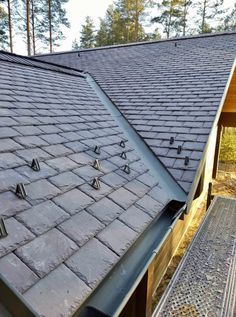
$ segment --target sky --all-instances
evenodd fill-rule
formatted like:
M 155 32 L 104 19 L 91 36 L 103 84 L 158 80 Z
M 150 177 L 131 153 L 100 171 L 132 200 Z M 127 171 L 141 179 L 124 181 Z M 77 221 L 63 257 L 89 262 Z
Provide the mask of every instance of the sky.
M 68 49 L 68 46 L 72 47 L 71 46 L 72 41 L 76 38 L 79 40 L 80 33 L 82 25 L 84 22 L 87 15 L 91 16 L 94 21 L 96 27 L 100 26 L 99 25 L 99 17 L 104 17 L 105 13 L 108 6 L 113 3 L 113 0 L 70 0 L 65 7 L 67 11 L 67 16 L 71 24 L 71 30 L 65 30 L 65 35 L 67 39 L 60 48 L 60 50 L 64 50 Z
M 69 21 L 71 24 L 71 29 L 64 28 L 63 32 L 66 38 L 66 39 L 62 41 L 60 47 L 56 48 L 55 47 L 55 51 L 64 51 L 71 50 L 73 40 L 76 39 L 79 41 L 80 33 L 82 25 L 85 21 L 86 16 L 90 16 L 93 20 L 97 29 L 99 25 L 99 17 L 104 17 L 106 10 L 109 5 L 113 3 L 113 0 L 69 0 L 65 7 Z M 25 43 L 23 43 L 21 39 L 15 37 L 15 52 L 19 54 L 26 54 L 26 47 Z M 225 5 L 232 8 L 236 0 L 225 0 Z

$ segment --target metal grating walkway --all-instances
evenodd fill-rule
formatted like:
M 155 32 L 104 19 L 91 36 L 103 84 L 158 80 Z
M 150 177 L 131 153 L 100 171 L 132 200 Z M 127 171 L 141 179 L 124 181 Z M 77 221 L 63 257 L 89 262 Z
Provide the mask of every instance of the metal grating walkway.
M 171 282 L 154 313 L 153 317 L 227 317 L 232 317 L 236 316 L 236 220 L 236 200 L 219 197 L 216 197 L 210 207 L 204 220 L 174 276 Z

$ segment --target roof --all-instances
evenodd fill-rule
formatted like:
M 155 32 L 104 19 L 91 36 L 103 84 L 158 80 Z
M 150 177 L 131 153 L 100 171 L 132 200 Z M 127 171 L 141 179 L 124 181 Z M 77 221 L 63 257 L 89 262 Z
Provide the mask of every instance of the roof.
M 156 225 L 166 207 L 173 200 L 185 201 L 194 179 L 233 64 L 236 44 L 236 33 L 219 36 L 122 46 L 92 50 L 73 52 L 40 57 L 44 61 L 0 52 L 0 199 L 1 213 L 9 236 L 0 239 L 0 275 L 18 292 L 20 297 L 40 315 L 51 317 L 67 316 L 76 311 L 124 257 L 140 238 L 147 233 L 152 225 Z M 16 184 L 24 183 L 27 196 L 22 200 L 15 194 Z M 40 170 L 36 171 L 31 166 L 33 158 L 39 160 Z M 185 159 L 187 155 L 190 160 L 186 166 Z M 90 185 L 100 186 L 99 190 Z M 171 213 L 168 220 L 173 221 Z
M 35 56 L 39 59 L 84 70 L 90 73 L 101 87 L 139 134 L 184 190 L 188 193 L 191 189 L 205 147 L 225 89 L 236 54 L 236 33 L 230 33 L 193 37 L 116 46 L 70 52 L 58 53 L 50 55 Z M 189 164 L 185 165 L 185 156 L 189 157 Z M 171 137 L 175 138 L 173 144 L 169 144 Z M 177 152 L 178 146 L 181 153 Z
M 0 273 L 9 284 L 22 294 L 25 301 L 40 315 L 53 317 L 60 316 L 67 316 L 74 312 L 91 293 L 132 244 L 144 231 L 153 220 L 160 216 L 162 210 L 172 198 L 170 194 L 162 189 L 161 180 L 152 174 L 110 113 L 100 101 L 94 91 L 81 73 L 60 68 L 18 56 L 2 54 L 0 56 L 0 199 L 1 206 L 0 215 L 3 219 L 9 236 L 0 239 Z M 27 195 L 23 200 L 14 193 L 18 183 L 24 183 Z M 95 177 L 99 177 L 101 189 L 97 190 L 90 185 Z M 30 167 L 33 159 L 39 159 L 40 170 L 36 171 Z M 95 159 L 99 159 L 100 170 L 93 167 Z M 124 151 L 127 157 L 121 155 Z

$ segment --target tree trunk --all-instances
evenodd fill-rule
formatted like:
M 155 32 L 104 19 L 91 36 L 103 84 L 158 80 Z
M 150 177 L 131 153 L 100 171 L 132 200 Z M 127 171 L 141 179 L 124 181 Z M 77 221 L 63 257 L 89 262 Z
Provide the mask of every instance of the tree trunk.
M 26 15 L 27 31 L 27 48 L 28 56 L 32 55 L 31 54 L 31 48 L 30 31 L 30 0 L 26 0 Z
M 207 0 L 204 0 L 203 6 L 202 17 L 201 29 L 201 33 L 204 33 L 204 31 L 206 20 L 205 22 L 206 18 L 206 10 Z
M 52 35 L 52 22 L 51 7 L 51 0 L 48 0 L 48 13 L 49 29 L 49 40 L 50 52 L 51 54 L 53 50 Z
M 187 11 L 187 7 L 188 3 L 187 5 L 188 0 L 185 0 L 184 5 L 184 9 L 183 14 L 184 12 L 183 19 L 183 36 L 187 35 L 186 34 L 186 23 Z
M 12 28 L 11 13 L 11 5 L 10 0 L 7 0 L 8 6 L 8 23 L 9 33 L 9 37 L 10 43 L 9 41 L 10 50 L 11 54 L 13 51 L 13 47 L 12 32 Z
M 139 39 L 139 17 L 138 4 L 138 0 L 136 0 L 135 3 L 135 41 L 136 43 Z
M 31 10 L 32 26 L 32 37 L 33 51 L 34 56 L 36 53 L 35 36 L 35 20 L 34 5 L 34 0 L 31 0 Z
M 170 36 L 171 25 L 172 21 L 173 7 L 173 0 L 171 0 L 169 14 L 167 29 L 167 38 L 171 37 Z

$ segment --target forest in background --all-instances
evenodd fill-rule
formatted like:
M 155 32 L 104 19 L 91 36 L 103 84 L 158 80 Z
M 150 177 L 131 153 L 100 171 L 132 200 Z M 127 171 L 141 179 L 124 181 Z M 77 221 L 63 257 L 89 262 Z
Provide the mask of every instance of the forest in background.
M 116 0 L 113 4 L 108 7 L 104 17 L 100 19 L 99 27 L 95 28 L 94 22 L 91 17 L 87 16 L 85 21 L 82 26 L 82 30 L 78 36 L 79 40 L 75 39 L 72 45 L 72 49 L 89 48 L 118 44 L 123 44 L 142 41 L 206 33 L 236 30 L 236 2 L 231 10 L 225 6 L 224 0 Z M 0 45 L 2 49 L 14 52 L 13 38 L 15 33 L 20 35 L 26 46 L 28 55 L 40 53 L 43 51 L 53 52 L 65 38 L 63 34 L 63 28 L 70 28 L 70 24 L 66 14 L 65 5 L 70 0 L 0 0 Z

